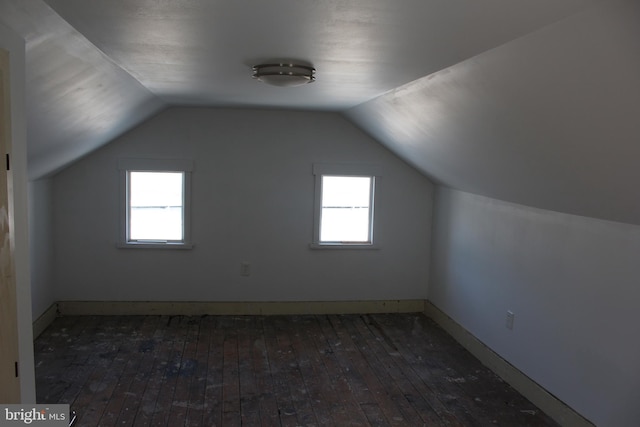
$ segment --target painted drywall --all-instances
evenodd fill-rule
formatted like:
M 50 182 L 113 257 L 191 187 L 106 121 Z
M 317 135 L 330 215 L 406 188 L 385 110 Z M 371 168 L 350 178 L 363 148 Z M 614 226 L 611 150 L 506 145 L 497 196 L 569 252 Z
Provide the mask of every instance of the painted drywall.
M 637 338 L 640 268 L 640 227 L 531 208 L 444 188 L 438 186 L 435 198 L 432 269 L 429 293 L 430 301 L 517 368 L 598 426 L 624 427 L 640 425 L 640 410 L 637 404 L 640 399 L 640 368 L 640 342 Z M 513 330 L 506 328 L 506 314 L 509 309 L 515 314 Z
M 52 214 L 52 181 L 48 179 L 33 181 L 29 183 L 29 231 L 31 266 L 31 280 L 32 316 L 34 321 L 48 309 L 55 301 L 53 282 L 53 268 L 54 256 L 52 235 L 53 231 Z
M 417 299 L 426 298 L 433 186 L 427 179 L 337 114 L 264 110 L 173 108 L 165 111 L 54 177 L 54 233 L 56 298 L 60 300 L 177 301 L 308 301 Z M 120 194 L 117 165 L 120 158 L 185 158 L 194 160 L 192 207 L 193 250 L 150 250 L 117 248 Z M 313 228 L 314 179 L 312 169 L 314 163 L 336 163 L 377 164 L 383 172 L 377 187 L 375 222 L 379 250 L 310 250 Z M 251 276 L 240 277 L 240 262 L 250 262 Z
M 35 373 L 34 368 L 30 281 L 29 246 L 28 235 L 27 158 L 25 96 L 25 49 L 24 40 L 11 30 L 0 24 L 0 48 L 8 50 L 10 59 L 11 132 L 12 144 L 11 166 L 13 179 L 13 214 L 15 243 L 14 254 L 18 319 L 21 399 L 22 403 L 35 403 Z
M 637 164 L 640 153 L 640 48 L 640 2 L 633 0 L 607 0 L 592 8 L 382 95 L 347 112 L 348 117 L 400 156 L 413 164 L 436 182 L 471 193 L 550 210 L 640 225 L 640 199 L 634 191 L 619 191 L 640 181 L 640 169 Z

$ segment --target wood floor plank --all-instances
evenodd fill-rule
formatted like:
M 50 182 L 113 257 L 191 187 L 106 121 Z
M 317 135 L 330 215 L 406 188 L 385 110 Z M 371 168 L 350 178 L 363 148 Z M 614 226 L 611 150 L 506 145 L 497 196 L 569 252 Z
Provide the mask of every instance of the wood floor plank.
M 380 316 L 371 316 L 381 321 L 383 333 L 393 337 L 404 357 L 420 378 L 424 379 L 436 391 L 440 401 L 465 425 L 480 425 L 493 424 L 500 420 L 507 425 L 529 426 L 546 425 L 556 425 L 547 415 L 536 413 L 532 415 L 528 412 L 522 412 L 518 410 L 505 410 L 505 405 L 500 404 L 501 400 L 493 400 L 494 405 L 488 405 L 481 401 L 487 390 L 502 389 L 501 397 L 518 396 L 523 399 L 518 393 L 483 366 L 438 326 L 432 321 L 422 316 L 400 318 L 386 315 Z M 472 390 L 469 386 L 474 384 L 476 375 L 483 375 L 487 381 Z M 432 342 L 411 339 L 416 334 L 426 334 Z
M 192 374 L 192 378 L 188 390 L 187 409 L 184 426 L 200 426 L 204 415 L 206 379 L 208 366 L 209 335 L 210 323 L 208 320 L 211 316 L 202 316 L 197 319 L 197 335 L 195 339 L 194 359 L 195 363 Z
M 492 414 L 498 413 L 505 424 L 519 425 L 523 427 L 554 424 L 553 420 L 541 411 L 486 367 L 477 364 L 477 360 L 432 320 L 422 316 L 415 316 L 413 320 L 414 325 L 424 330 L 428 328 L 429 334 L 443 344 L 442 350 L 434 353 L 438 357 L 433 357 L 441 366 L 452 370 L 456 375 L 448 379 L 457 384 L 462 394 L 466 394 L 474 403 L 478 407 L 491 418 Z M 396 323 L 401 319 L 395 319 Z
M 117 380 L 117 382 L 111 393 L 109 401 L 105 408 L 100 420 L 100 425 L 128 425 L 132 422 L 133 418 L 129 416 L 129 407 L 125 405 L 127 401 L 132 402 L 131 396 L 131 387 L 137 373 L 139 373 L 145 354 L 139 351 L 139 343 L 155 331 L 156 318 L 152 316 L 145 317 L 142 319 L 137 315 L 136 320 L 144 320 L 140 323 L 129 322 L 128 328 L 120 328 L 124 339 L 117 356 L 126 361 L 122 372 Z M 123 421 L 117 422 L 121 415 L 125 415 Z
M 186 331 L 186 335 L 174 386 L 173 395 L 173 401 L 171 402 L 169 414 L 169 425 L 175 425 L 179 426 L 186 425 L 187 415 L 189 406 L 190 388 L 192 382 L 194 378 L 194 372 L 197 370 L 198 364 L 196 357 L 197 342 L 199 331 L 200 318 L 191 316 L 184 319 Z
M 445 426 L 449 427 L 499 425 L 525 427 L 557 427 L 556 423 L 481 364 L 432 321 L 421 314 L 374 314 L 366 315 L 230 316 L 72 316 L 56 319 L 34 343 L 35 352 L 37 395 L 39 403 L 70 403 L 78 415 L 77 426 L 158 426 L 169 427 L 192 426 Z
M 141 350 L 152 357 L 148 373 L 139 381 L 144 385 L 143 390 L 138 400 L 138 405 L 133 422 L 133 425 L 137 427 L 150 426 L 158 399 L 158 395 L 161 388 L 175 338 L 176 328 L 171 327 L 172 318 L 168 316 L 160 316 L 157 331 L 145 342 L 141 343 Z
M 123 336 L 127 334 L 133 326 L 133 322 L 139 322 L 141 318 L 131 319 L 121 317 L 119 318 L 101 319 L 101 325 L 104 329 L 105 336 L 111 337 L 106 347 L 106 351 L 99 353 L 98 357 L 103 360 L 98 363 L 98 367 L 104 369 L 95 369 L 96 377 L 92 376 L 92 381 L 85 385 L 92 391 L 87 402 L 81 406 L 89 408 L 78 415 L 78 422 L 89 425 L 99 424 L 104 412 L 108 405 L 129 358 L 129 341 L 123 340 Z
M 454 413 L 457 419 L 465 426 L 474 426 L 492 423 L 490 416 L 482 408 L 477 406 L 472 398 L 465 394 L 460 392 L 458 383 L 452 379 L 457 378 L 457 373 L 451 368 L 438 362 L 439 354 L 429 353 L 429 348 L 419 340 L 408 341 L 405 334 L 397 328 L 391 328 L 389 323 L 384 323 L 392 318 L 384 317 L 384 322 L 378 322 L 380 333 L 393 342 L 404 359 L 409 363 L 416 375 L 428 384 L 436 393 L 438 399 L 450 413 Z
M 358 317 L 351 315 L 331 316 L 338 337 L 348 353 L 354 368 L 360 373 L 376 404 L 382 411 L 388 423 L 393 426 L 414 425 L 421 425 L 422 421 L 415 410 L 409 405 L 403 405 L 405 410 L 399 405 L 402 395 L 391 380 L 386 372 L 373 357 L 369 357 L 371 351 L 365 346 L 360 348 L 356 343 L 360 341 L 357 333 L 351 334 L 348 326 Z
M 172 407 L 175 401 L 174 397 L 184 351 L 185 345 L 189 331 L 187 323 L 188 319 L 184 316 L 171 316 L 168 322 L 168 331 L 170 331 L 169 343 L 170 347 L 168 351 L 163 357 L 164 365 L 162 371 L 161 385 L 154 392 L 157 396 L 150 423 L 151 426 L 168 426 Z
M 58 352 L 62 352 L 73 357 L 73 363 L 68 369 L 59 371 L 57 375 L 70 383 L 69 386 L 57 400 L 46 398 L 42 400 L 39 396 L 37 401 L 48 402 L 54 401 L 70 405 L 70 409 L 85 408 L 91 397 L 81 391 L 89 386 L 90 381 L 96 381 L 103 373 L 104 368 L 103 364 L 108 362 L 103 353 L 112 345 L 103 329 L 100 316 L 76 316 L 71 318 L 75 323 L 74 327 L 68 330 L 67 339 L 58 346 Z M 36 371 L 36 378 L 40 376 Z
M 241 424 L 247 426 L 249 425 L 260 426 L 260 412 L 259 391 L 256 384 L 256 373 L 254 369 L 253 348 L 255 336 L 252 332 L 256 330 L 257 318 L 250 316 L 241 316 L 236 319 L 238 335 L 238 366 Z
M 261 418 L 260 422 L 262 426 L 269 427 L 280 426 L 280 421 L 278 413 L 278 405 L 274 389 L 273 380 L 271 373 L 271 363 L 269 357 L 264 331 L 265 327 L 265 319 L 261 316 L 256 318 L 256 329 L 252 331 L 253 335 L 252 358 L 252 366 L 254 373 L 256 390 L 259 390 L 259 409 Z
M 351 393 L 349 384 L 343 374 L 329 341 L 323 332 L 324 324 L 329 322 L 328 316 L 314 316 L 314 321 L 309 324 L 308 334 L 306 336 L 317 352 L 319 366 L 317 370 L 320 376 L 320 381 L 324 383 L 323 387 L 327 392 L 323 398 L 330 410 L 331 418 L 336 426 L 347 425 L 369 426 L 363 409 Z
M 416 411 L 422 422 L 428 425 L 444 424 L 443 420 L 428 402 L 423 393 L 430 394 L 431 390 L 420 390 L 412 380 L 413 375 L 402 370 L 397 357 L 390 354 L 386 351 L 378 338 L 368 327 L 366 318 L 361 315 L 349 325 L 349 330 L 352 334 L 354 341 L 362 350 L 365 357 L 370 365 L 384 378 L 397 387 L 399 393 L 396 397 L 400 406 L 409 405 Z
M 157 354 L 155 348 L 164 335 L 163 318 L 160 316 L 146 316 L 145 322 L 137 332 L 134 351 L 136 352 L 137 358 L 131 360 L 137 360 L 137 363 L 132 372 L 128 372 L 129 384 L 128 390 L 124 392 L 124 398 L 120 413 L 114 425 L 123 426 L 133 426 L 142 399 L 153 371 L 154 362 Z
M 115 425 L 118 417 L 122 409 L 132 379 L 140 362 L 140 358 L 137 348 L 138 331 L 142 329 L 144 322 L 148 319 L 138 316 L 123 317 L 119 323 L 117 333 L 119 344 L 112 366 L 104 380 L 107 387 L 103 396 L 107 401 L 99 421 L 99 425 Z
M 299 370 L 305 385 L 310 403 L 316 419 L 319 426 L 329 426 L 334 425 L 334 421 L 332 417 L 333 408 L 339 404 L 335 398 L 336 394 L 331 384 L 328 380 L 326 370 L 321 360 L 321 354 L 317 349 L 310 337 L 315 333 L 316 320 L 314 316 L 297 316 L 297 327 L 291 335 L 291 345 L 297 361 Z
M 213 322 L 209 330 L 209 346 L 207 364 L 207 375 L 205 388 L 203 421 L 202 426 L 222 426 L 223 398 L 223 372 L 224 352 L 223 352 L 225 336 L 221 317 L 211 318 Z
M 369 425 L 377 427 L 385 427 L 390 426 L 383 412 L 380 408 L 376 403 L 364 403 L 360 405 L 367 418 Z
M 441 420 L 442 425 L 454 427 L 461 427 L 465 425 L 462 419 L 442 403 L 439 398 L 439 394 L 432 388 L 432 384 L 420 377 L 416 372 L 413 366 L 404 359 L 395 344 L 382 330 L 376 321 L 372 320 L 370 315 L 364 315 L 365 323 L 372 334 L 380 344 L 386 348 L 387 354 L 395 360 L 399 368 L 406 377 L 410 379 L 411 383 L 418 391 L 420 395 L 436 413 Z M 429 339 L 429 335 L 420 336 L 416 335 L 428 346 L 432 345 Z M 422 358 L 419 354 L 418 359 Z
M 339 377 L 337 383 L 340 388 L 340 394 L 348 396 L 350 407 L 348 411 L 356 416 L 357 422 L 368 426 L 367 417 L 363 411 L 363 405 L 377 405 L 376 398 L 368 387 L 367 383 L 351 359 L 349 354 L 349 350 L 345 348 L 340 336 L 340 332 L 336 329 L 337 323 L 334 316 L 325 316 L 325 321 L 321 323 L 321 328 L 328 345 L 329 345 L 328 352 L 333 356 L 329 359 L 334 360 L 338 363 Z M 362 419 L 359 415 L 363 415 Z M 357 409 L 354 410 L 354 405 Z
M 238 337 L 236 318 L 224 318 L 220 325 L 225 331 L 225 336 L 223 346 L 223 372 L 222 397 L 223 425 L 228 426 L 241 426 L 241 408 L 240 403 Z
M 95 338 L 94 332 L 99 318 L 95 316 L 80 316 L 82 317 L 56 318 L 56 327 L 45 331 L 35 343 L 34 353 L 42 357 L 36 361 L 35 368 L 36 376 L 48 378 L 44 386 L 36 389 L 38 401 L 49 402 L 55 401 L 71 405 L 80 388 L 92 370 L 87 364 L 88 355 L 86 349 L 93 345 Z
M 279 335 L 276 326 L 276 320 L 277 316 L 263 318 L 263 324 L 264 336 L 268 354 L 274 395 L 278 406 L 278 415 L 281 426 L 298 426 L 297 414 L 287 380 L 286 352 L 290 350 L 286 346 L 282 344 L 282 339 Z
M 318 423 L 313 407 L 309 398 L 309 391 L 300 371 L 300 361 L 298 360 L 292 344 L 292 337 L 299 333 L 300 323 L 300 316 L 278 316 L 274 317 L 277 334 L 278 343 L 280 348 L 283 366 L 284 381 L 288 384 L 292 402 L 296 415 L 298 425 L 317 425 Z

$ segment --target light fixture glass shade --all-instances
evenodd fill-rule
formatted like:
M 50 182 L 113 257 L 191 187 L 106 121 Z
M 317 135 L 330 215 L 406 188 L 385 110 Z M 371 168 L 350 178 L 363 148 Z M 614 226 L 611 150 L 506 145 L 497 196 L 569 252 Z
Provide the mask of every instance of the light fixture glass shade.
M 289 63 L 274 63 L 272 64 L 262 64 L 253 66 L 253 77 L 260 81 L 274 86 L 285 87 L 290 87 L 303 85 L 315 81 L 315 68 L 309 66 Z

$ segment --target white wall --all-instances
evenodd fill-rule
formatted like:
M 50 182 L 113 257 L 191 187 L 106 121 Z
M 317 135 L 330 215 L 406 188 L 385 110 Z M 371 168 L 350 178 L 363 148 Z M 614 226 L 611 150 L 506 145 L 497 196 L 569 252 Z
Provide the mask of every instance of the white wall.
M 430 241 L 430 223 L 433 187 L 429 181 L 337 114 L 256 110 L 177 108 L 167 110 L 54 177 L 54 222 L 56 299 L 61 300 L 244 301 L 305 301 L 415 299 L 426 298 Z M 117 160 L 126 157 L 191 158 L 196 162 L 193 180 L 193 251 L 117 249 L 119 194 Z M 314 186 L 312 164 L 317 163 L 375 163 L 383 168 L 376 201 L 377 236 L 381 250 L 312 250 L 308 247 L 312 237 Z M 240 277 L 240 264 L 243 260 L 251 263 L 251 277 Z
M 640 340 L 638 334 L 640 291 L 640 227 L 535 209 L 439 187 L 436 192 L 433 239 L 432 276 L 429 289 L 429 300 L 491 348 L 557 397 L 599 426 L 623 427 L 640 426 Z M 507 309 L 515 313 L 514 329 L 509 331 L 505 326 Z
M 29 231 L 31 266 L 31 280 L 32 314 L 34 322 L 41 315 L 56 301 L 53 284 L 53 268 L 54 256 L 52 235 L 53 231 L 52 212 L 52 180 L 46 179 L 29 182 Z
M 11 165 L 13 180 L 13 213 L 15 244 L 14 259 L 15 263 L 18 318 L 19 347 L 20 357 L 21 399 L 23 403 L 35 403 L 35 375 L 33 365 L 33 348 L 30 279 L 28 229 L 27 168 L 26 117 L 25 110 L 25 49 L 24 40 L 11 30 L 0 24 L 0 48 L 8 50 L 10 59 L 11 132 L 12 136 L 12 148 Z

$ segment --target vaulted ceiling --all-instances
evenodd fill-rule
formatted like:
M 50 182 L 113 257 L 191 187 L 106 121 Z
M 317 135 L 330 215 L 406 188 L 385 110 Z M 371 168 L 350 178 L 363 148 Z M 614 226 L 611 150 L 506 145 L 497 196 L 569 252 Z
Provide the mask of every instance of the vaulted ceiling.
M 0 0 L 0 21 L 26 40 L 29 177 L 36 179 L 51 174 L 109 141 L 167 106 L 188 105 L 301 109 L 340 112 L 437 183 L 466 191 L 536 207 L 618 221 L 640 224 L 640 199 L 633 190 L 640 177 L 640 90 L 640 2 L 633 0 L 331 0 L 45 0 Z M 251 65 L 276 59 L 298 59 L 316 66 L 317 82 L 300 88 L 273 88 L 251 79 Z

